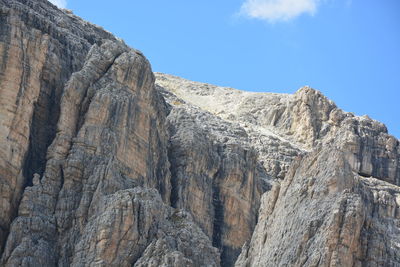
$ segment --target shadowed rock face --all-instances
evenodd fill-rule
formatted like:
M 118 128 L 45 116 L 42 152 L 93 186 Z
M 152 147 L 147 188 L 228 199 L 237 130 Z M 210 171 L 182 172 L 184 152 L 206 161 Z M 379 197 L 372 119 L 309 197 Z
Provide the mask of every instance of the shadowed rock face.
M 45 0 L 0 0 L 0 266 L 234 266 L 294 266 L 395 266 L 399 264 L 400 149 L 398 140 L 388 134 L 385 125 L 365 117 L 358 117 L 342 111 L 318 91 L 305 86 L 294 94 L 251 93 L 189 81 L 166 74 L 153 74 L 149 63 L 143 55 L 102 29 L 82 20 L 66 10 L 60 10 Z

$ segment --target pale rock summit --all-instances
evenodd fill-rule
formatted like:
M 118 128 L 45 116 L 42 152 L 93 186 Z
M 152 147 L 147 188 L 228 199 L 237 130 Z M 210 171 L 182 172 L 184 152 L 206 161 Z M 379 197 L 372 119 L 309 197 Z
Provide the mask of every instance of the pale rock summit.
M 82 20 L 67 10 L 60 10 L 45 0 L 0 0 L 0 266 L 369 266 L 400 266 L 400 141 L 388 134 L 384 125 L 367 117 L 357 117 L 340 109 L 320 92 L 308 87 L 301 88 L 294 94 L 255 93 L 190 81 L 170 75 L 152 72 L 150 64 L 141 52 L 131 48 L 102 28 Z

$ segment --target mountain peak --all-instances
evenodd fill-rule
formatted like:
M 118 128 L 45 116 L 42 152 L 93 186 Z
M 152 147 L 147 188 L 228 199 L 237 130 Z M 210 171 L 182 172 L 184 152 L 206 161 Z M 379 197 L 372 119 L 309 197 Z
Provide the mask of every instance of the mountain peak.
M 141 52 L 127 46 L 123 41 L 97 26 L 80 19 L 66 10 L 60 10 L 45 0 L 0 0 L 0 266 L 8 266 L 330 266 L 399 266 L 400 206 L 400 145 L 397 139 L 387 134 L 386 126 L 365 116 L 359 117 L 343 111 L 320 92 L 309 87 L 303 87 L 293 94 L 242 91 L 231 88 L 191 81 L 171 75 L 152 72 L 150 63 Z

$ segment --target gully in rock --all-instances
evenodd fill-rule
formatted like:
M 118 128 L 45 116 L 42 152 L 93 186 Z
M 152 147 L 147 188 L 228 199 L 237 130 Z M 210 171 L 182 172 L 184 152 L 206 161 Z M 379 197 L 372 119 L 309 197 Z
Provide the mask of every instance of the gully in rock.
M 99 27 L 84 21 L 67 10 L 59 9 L 45 0 L 0 0 L 0 266 L 197 266 L 400 266 L 400 145 L 381 122 L 342 111 L 320 92 L 309 87 L 303 87 L 293 94 L 258 93 L 248 92 L 191 81 L 171 75 L 152 72 L 150 63 L 141 52 L 129 47 L 121 40 Z

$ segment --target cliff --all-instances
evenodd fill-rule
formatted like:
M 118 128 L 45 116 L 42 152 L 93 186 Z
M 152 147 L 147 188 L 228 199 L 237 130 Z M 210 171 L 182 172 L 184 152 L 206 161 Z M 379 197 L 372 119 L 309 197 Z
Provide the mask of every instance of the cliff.
M 301 88 L 294 94 L 254 93 L 189 81 L 178 77 L 152 72 L 150 64 L 141 52 L 129 47 L 106 31 L 77 17 L 67 10 L 60 10 L 45 0 L 0 0 L 0 266 L 234 266 L 395 266 L 400 264 L 400 145 L 397 139 L 389 135 L 384 125 L 365 116 L 359 117 L 343 111 L 318 91 L 308 87 Z

